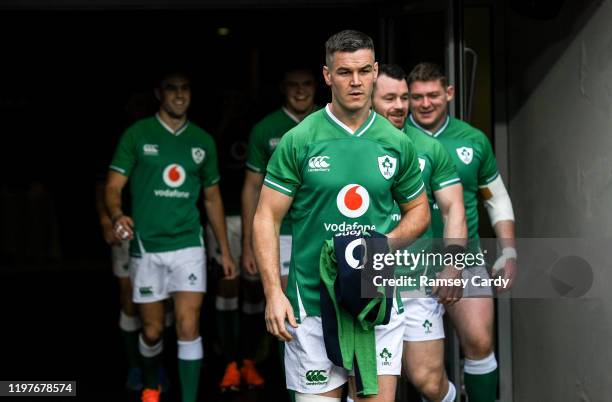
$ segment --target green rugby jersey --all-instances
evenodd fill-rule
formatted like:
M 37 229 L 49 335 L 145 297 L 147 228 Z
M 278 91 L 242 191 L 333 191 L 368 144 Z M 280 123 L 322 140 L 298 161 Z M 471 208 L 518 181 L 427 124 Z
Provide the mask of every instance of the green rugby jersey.
M 282 107 L 266 116 L 253 127 L 250 135 L 248 147 L 248 155 L 246 165 L 247 168 L 257 173 L 265 174 L 267 165 L 272 155 L 282 136 L 300 122 L 298 118 L 291 113 L 284 107 Z M 290 214 L 287 214 L 281 225 L 280 233 L 285 235 L 291 234 L 291 223 Z
M 480 186 L 485 186 L 498 177 L 499 174 L 495 157 L 489 140 L 481 131 L 458 119 L 448 117 L 444 125 L 436 133 L 431 133 L 419 126 L 410 115 L 408 124 L 419 129 L 439 141 L 447 151 L 456 168 L 462 183 L 468 232 L 468 237 L 473 244 L 477 244 L 478 234 L 478 194 Z M 435 205 L 432 216 L 433 236 L 442 238 L 443 234 L 443 224 L 440 212 Z
M 435 202 L 434 192 L 442 189 L 446 187 L 460 183 L 459 177 L 453 162 L 441 143 L 418 130 L 406 124 L 403 129 L 404 133 L 412 140 L 415 145 L 422 177 L 427 194 L 430 211 L 433 217 L 434 208 L 438 209 Z M 396 275 L 409 275 L 413 276 L 419 274 L 423 271 L 424 265 L 411 269 L 410 267 L 400 266 L 396 267 Z M 427 251 L 431 250 L 431 246 L 430 241 L 423 240 L 415 243 L 407 250 L 417 253 L 422 250 Z M 434 237 L 431 223 L 419 239 L 430 239 Z M 397 224 L 401 217 L 399 208 L 396 204 L 396 209 L 392 219 Z
M 393 227 L 392 214 L 395 202 L 406 203 L 417 197 L 424 189 L 414 146 L 411 141 L 383 117 L 372 112 L 360 128 L 354 132 L 335 117 L 328 107 L 309 116 L 282 138 L 268 165 L 264 185 L 293 198 L 292 208 L 293 238 L 292 255 L 287 290 L 287 294 L 297 317 L 320 315 L 319 294 L 320 283 L 319 258 L 324 241 L 332 238 L 335 234 L 363 229 L 387 233 Z
M 132 207 L 135 226 L 135 239 L 131 244 L 132 255 L 139 255 L 141 244 L 146 252 L 162 252 L 203 245 L 201 224 L 198 210 L 196 204 L 202 188 L 216 184 L 219 180 L 216 149 L 212 137 L 194 124 L 189 122 L 174 133 L 157 115 L 137 122 L 126 130 L 117 147 L 110 169 L 130 178 L 130 189 L 132 197 Z

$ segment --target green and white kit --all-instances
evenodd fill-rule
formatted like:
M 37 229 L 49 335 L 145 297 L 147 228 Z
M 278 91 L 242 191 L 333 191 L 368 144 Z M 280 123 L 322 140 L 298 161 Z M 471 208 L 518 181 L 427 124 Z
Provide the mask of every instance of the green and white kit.
M 324 349 L 320 321 L 310 318 L 320 316 L 319 294 L 320 290 L 319 258 L 323 242 L 340 233 L 364 229 L 387 233 L 393 226 L 392 214 L 395 202 L 405 203 L 414 199 L 424 191 L 418 161 L 412 141 L 382 117 L 372 111 L 361 127 L 353 131 L 334 116 L 329 106 L 310 115 L 282 138 L 268 165 L 264 185 L 293 199 L 291 210 L 293 241 L 293 250 L 286 293 L 299 320 L 318 327 L 307 331 L 295 331 L 296 338 L 286 345 L 285 360 L 288 388 L 305 393 L 323 393 L 344 379 L 334 374 L 337 370 L 324 353 L 314 354 L 307 360 L 299 360 L 301 347 L 307 350 Z M 386 342 L 383 338 L 394 337 L 396 343 L 400 345 L 404 328 L 395 319 L 387 329 L 377 330 L 377 344 Z M 401 359 L 401 354 L 388 351 L 381 358 L 395 374 L 399 374 L 399 365 L 393 365 L 389 359 Z M 295 373 L 311 379 L 313 370 L 323 374 L 325 382 L 295 380 Z
M 202 188 L 214 185 L 219 181 L 216 150 L 212 136 L 189 121 L 175 132 L 156 115 L 139 121 L 126 130 L 119 143 L 111 164 L 110 169 L 128 177 L 131 191 L 135 237 L 130 248 L 132 272 L 135 299 L 153 301 L 168 297 L 168 292 L 181 291 L 205 291 L 205 268 L 202 230 L 197 204 Z M 183 264 L 193 268 L 190 272 L 174 269 L 163 262 L 169 254 L 181 250 L 191 250 L 180 253 Z

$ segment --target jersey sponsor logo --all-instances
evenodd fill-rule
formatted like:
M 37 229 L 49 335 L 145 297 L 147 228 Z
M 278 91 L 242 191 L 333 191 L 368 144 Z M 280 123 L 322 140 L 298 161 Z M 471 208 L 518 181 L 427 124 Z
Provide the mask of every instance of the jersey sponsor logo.
M 423 172 L 426 164 L 426 160 L 423 158 L 418 157 L 419 163 L 419 167 L 421 172 Z
M 401 219 L 401 214 L 397 213 L 393 213 L 395 214 L 392 214 L 392 221 L 397 222 L 399 222 Z
M 378 158 L 378 163 L 379 169 L 384 178 L 388 180 L 394 175 L 396 168 L 397 163 L 397 159 L 389 155 L 385 155 Z
M 365 231 L 376 231 L 376 225 L 366 225 L 355 222 L 351 223 L 345 222 L 340 223 L 324 223 L 324 230 L 334 232 L 335 236 L 339 236 L 358 235 Z
M 177 190 L 178 189 L 171 190 L 169 189 L 161 190 L 157 189 L 159 190 L 154 190 L 154 195 L 158 197 L 171 198 L 181 198 L 188 199 L 190 195 L 190 193 Z
M 470 147 L 461 147 L 456 149 L 457 154 L 461 161 L 466 165 L 471 163 L 473 159 L 473 149 Z
M 358 184 L 348 184 L 341 189 L 337 197 L 337 206 L 340 212 L 345 216 L 351 218 L 356 218 L 362 216 L 368 210 L 370 201 L 369 194 L 365 187 Z
M 193 159 L 196 164 L 199 164 L 204 160 L 205 156 L 205 151 L 201 148 L 197 147 L 193 147 L 191 150 L 192 156 Z
M 275 149 L 280 141 L 280 138 L 276 137 L 272 138 L 270 138 L 268 142 L 270 149 L 273 150 Z
M 180 187 L 184 182 L 186 178 L 186 173 L 183 167 L 177 164 L 171 164 L 166 167 L 163 172 L 163 179 L 166 185 L 173 188 Z
M 328 381 L 328 377 L 326 375 L 326 370 L 310 370 L 306 372 L 305 377 L 307 381 L 307 385 L 318 385 L 326 383 Z
M 320 171 L 329 172 L 330 163 L 328 161 L 330 157 L 328 156 L 314 156 L 316 157 L 311 157 L 308 162 L 309 170 L 307 171 L 312 172 L 316 172 Z
M 143 151 L 144 155 L 153 156 L 157 156 L 159 153 L 158 145 L 156 144 L 145 144 L 143 147 Z
M 366 243 L 364 238 L 360 238 L 354 240 L 349 243 L 345 249 L 345 261 L 351 268 L 356 269 L 363 269 L 365 265 L 365 258 L 362 258 L 362 261 L 359 260 L 354 257 L 355 248 L 359 247 L 363 247 L 362 253 L 365 257 L 366 247 Z

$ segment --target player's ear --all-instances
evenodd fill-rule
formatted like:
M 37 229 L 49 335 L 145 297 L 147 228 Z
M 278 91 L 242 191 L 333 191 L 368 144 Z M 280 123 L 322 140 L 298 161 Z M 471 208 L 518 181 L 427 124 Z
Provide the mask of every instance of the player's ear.
M 329 68 L 325 65 L 324 65 L 322 70 L 324 79 L 327 85 L 330 86 L 331 86 L 331 78 Z
M 161 102 L 161 93 L 159 89 L 160 88 L 155 88 L 154 91 L 155 96 L 158 101 Z
M 447 102 L 453 101 L 455 93 L 455 89 L 453 85 L 449 85 L 446 89 L 446 96 Z
M 374 80 L 375 82 L 378 76 L 378 62 L 374 62 L 373 69 L 374 76 Z

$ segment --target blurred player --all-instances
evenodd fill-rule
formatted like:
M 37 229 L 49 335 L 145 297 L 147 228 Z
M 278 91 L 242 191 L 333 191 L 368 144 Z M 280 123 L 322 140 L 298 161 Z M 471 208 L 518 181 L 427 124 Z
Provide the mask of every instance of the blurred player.
M 479 253 L 478 234 L 478 193 L 483 197 L 485 206 L 498 239 L 504 251 L 493 268 L 493 276 L 501 275 L 513 283 L 517 271 L 514 228 L 514 216 L 511 201 L 498 171 L 496 160 L 490 142 L 482 132 L 462 121 L 449 116 L 448 104 L 454 97 L 454 88 L 447 84 L 446 78 L 439 67 L 430 63 L 421 63 L 414 68 L 408 77 L 410 113 L 408 124 L 437 139 L 447 150 L 456 167 L 463 186 L 463 192 L 470 245 L 468 252 Z M 466 358 L 464 366 L 466 391 L 470 402 L 495 402 L 498 381 L 497 364 L 493 349 L 493 322 L 494 314 L 491 288 L 481 289 L 469 288 L 464 291 L 464 299 L 446 308 L 457 331 Z M 439 212 L 433 211 L 432 222 L 435 237 L 443 236 L 443 219 Z M 476 275 L 488 277 L 485 266 L 463 269 L 463 276 L 467 278 Z
M 143 363 L 145 388 L 142 395 L 143 402 L 159 402 L 159 370 L 164 322 L 164 300 L 173 297 L 178 343 L 178 362 L 183 402 L 196 402 L 203 350 L 199 329 L 200 310 L 206 285 L 205 255 L 202 229 L 196 204 L 203 188 L 204 206 L 222 253 L 222 265 L 226 276 L 234 275 L 235 266 L 229 251 L 222 201 L 217 183 L 219 178 L 215 145 L 211 136 L 186 119 L 191 98 L 190 81 L 182 74 L 175 73 L 164 76 L 156 92 L 161 105 L 157 115 L 137 122 L 124 133 L 111 164 L 106 187 L 106 204 L 113 223 L 117 239 L 131 239 L 131 270 L 134 302 L 139 304 L 143 327 L 139 344 Z M 125 215 L 122 209 L 121 193 L 129 177 L 131 190 L 133 218 Z
M 405 126 L 408 114 L 408 89 L 405 72 L 398 65 L 380 65 L 373 97 L 373 105 L 376 112 L 384 116 L 397 128 L 404 131 L 415 144 L 423 179 L 427 193 L 431 212 L 435 202 L 445 222 L 444 238 L 460 250 L 464 249 L 467 232 L 463 202 L 462 187 L 454 165 L 444 147 L 437 141 L 411 127 Z M 444 307 L 433 297 L 422 297 L 406 298 L 402 297 L 402 301 L 405 309 L 404 317 L 406 324 L 404 335 L 404 350 L 402 364 L 409 379 L 428 401 L 442 402 L 451 402 L 455 400 L 456 392 L 454 385 L 448 381 L 444 366 L 444 332 L 443 321 Z M 456 302 L 461 295 L 461 287 L 439 288 L 434 294 L 444 304 Z M 449 278 L 460 278 L 461 272 L 453 267 L 447 267 L 443 275 Z M 421 238 L 425 239 L 434 236 L 429 229 Z

